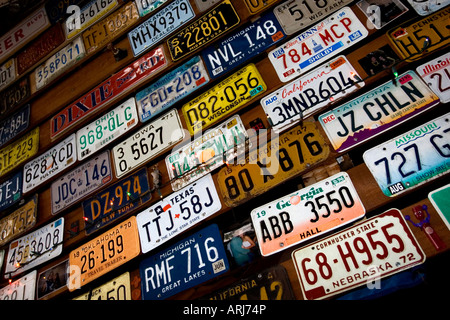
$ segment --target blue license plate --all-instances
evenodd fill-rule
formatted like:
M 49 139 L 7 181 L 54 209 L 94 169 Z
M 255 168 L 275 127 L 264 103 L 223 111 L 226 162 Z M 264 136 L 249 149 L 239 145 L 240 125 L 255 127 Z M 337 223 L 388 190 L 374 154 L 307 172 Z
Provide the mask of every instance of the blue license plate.
M 19 201 L 22 195 L 22 171 L 19 171 L 13 176 L 9 179 L 5 181 L 0 184 L 0 210 L 3 210 L 7 208 L 18 201 Z
M 4 144 L 9 141 L 28 128 L 29 124 L 30 110 L 30 105 L 28 104 L 23 108 L 19 111 L 0 123 L 0 148 Z

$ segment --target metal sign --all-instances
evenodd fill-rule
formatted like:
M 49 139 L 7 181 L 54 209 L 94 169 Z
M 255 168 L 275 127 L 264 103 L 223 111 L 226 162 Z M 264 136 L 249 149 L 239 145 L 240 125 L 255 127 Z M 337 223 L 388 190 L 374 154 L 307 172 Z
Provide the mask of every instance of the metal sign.
M 441 103 L 445 103 L 450 102 L 450 86 L 447 85 L 450 83 L 450 53 L 445 53 L 445 54 L 426 63 L 416 68 L 417 72 L 439 98 Z
M 92 289 L 85 293 L 81 295 L 74 298 L 73 300 L 131 300 L 131 294 L 130 273 L 126 272 L 121 275 L 107 282 L 102 285 Z
M 433 206 L 436 210 L 447 227 L 450 231 L 450 183 L 444 186 L 432 191 L 428 195 L 428 197 Z
M 31 94 L 29 82 L 29 77 L 24 77 L 10 86 L 4 90 L 0 92 L 0 116 L 7 114 L 11 111 L 15 109 L 15 107 L 19 105 L 29 98 Z
M 0 65 L 0 90 L 2 90 L 8 86 L 10 84 L 15 81 L 16 77 L 16 69 L 15 60 L 16 59 L 12 58 L 11 59 L 7 61 L 2 65 Z
M 28 104 L 17 112 L 8 118 L 0 122 L 0 146 L 4 145 L 4 144 L 13 139 L 28 128 L 29 124 L 30 116 L 30 105 Z
M 20 200 L 22 195 L 22 172 L 20 171 L 15 174 L 15 175 L 4 181 L 0 182 L 0 210 L 4 210 Z
M 142 17 L 155 10 L 168 1 L 166 0 L 135 0 L 136 5 L 139 12 L 139 15 Z
M 7 300 L 35 300 L 36 285 L 36 281 L 37 271 L 35 270 L 29 273 L 6 286 L 0 289 L 0 301 Z
M 422 16 L 426 16 L 443 8 L 447 6 L 450 2 L 449 0 L 441 0 L 437 1 L 433 0 L 408 0 L 408 2 L 414 9 L 418 14 Z

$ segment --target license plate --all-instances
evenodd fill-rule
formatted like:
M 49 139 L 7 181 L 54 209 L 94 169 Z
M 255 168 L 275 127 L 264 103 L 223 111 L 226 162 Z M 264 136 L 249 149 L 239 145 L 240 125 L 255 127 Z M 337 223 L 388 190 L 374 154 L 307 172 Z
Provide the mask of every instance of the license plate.
M 183 105 L 182 109 L 190 134 L 193 135 L 203 129 L 225 117 L 251 100 L 258 95 L 266 91 L 267 87 L 256 67 L 254 64 L 249 64 L 198 97 Z
M 83 0 L 48 0 L 50 1 L 46 1 L 45 6 L 46 12 L 51 23 L 54 24 L 59 21 L 66 17 L 68 7 L 72 5 L 78 5 L 83 2 L 85 1 Z
M 208 47 L 202 51 L 202 56 L 211 75 L 215 78 L 243 64 L 250 59 L 260 54 L 270 47 L 286 37 L 273 13 L 269 11 L 260 18 L 247 24 L 228 36 L 223 40 Z
M 131 291 L 130 276 L 129 272 L 125 272 L 125 273 L 109 281 L 102 285 L 92 289 L 90 291 L 83 294 L 73 299 L 74 300 L 131 300 Z
M 178 142 L 182 141 L 184 137 L 184 132 L 177 110 L 173 109 L 166 114 L 155 120 L 130 137 L 113 148 L 112 153 L 115 167 L 116 177 L 119 178 L 127 173 L 157 156 L 173 146 Z
M 210 174 L 196 181 L 184 188 L 171 194 L 137 215 L 137 219 L 142 253 L 146 253 L 155 248 L 201 221 L 215 213 L 221 209 L 221 203 L 216 190 L 211 174 Z
M 417 72 L 439 98 L 441 103 L 445 103 L 450 102 L 450 86 L 448 85 L 450 82 L 450 52 L 443 55 L 424 64 L 416 68 Z
M 391 80 L 364 94 L 330 111 L 320 115 L 318 119 L 334 148 L 338 152 L 344 152 L 413 117 L 420 113 L 425 111 L 439 103 L 439 99 L 420 78 L 414 71 L 408 71 L 397 78 L 395 82 Z
M 0 92 L 0 117 L 8 113 L 23 102 L 30 97 L 31 92 L 29 82 L 29 77 L 24 77 L 10 86 L 4 90 Z
M 136 222 L 136 216 L 132 217 L 124 221 L 97 237 L 84 244 L 78 248 L 70 252 L 69 257 L 70 272 L 68 290 L 73 291 L 126 263 L 139 255 L 140 251 L 139 242 L 139 237 Z
M 220 231 L 217 225 L 213 224 L 201 230 L 154 255 L 147 258 L 140 263 L 140 273 L 142 285 L 142 300 L 160 300 L 165 299 L 187 289 L 214 278 L 228 271 L 229 266 L 225 250 L 223 246 Z M 164 277 L 160 276 L 164 273 Z
M 136 6 L 134 2 L 130 2 L 113 13 L 86 30 L 83 34 L 83 40 L 86 48 L 86 52 L 90 54 L 103 47 L 107 44 L 111 42 L 120 35 L 123 31 L 127 29 L 140 19 Z
M 63 210 L 79 200 L 92 193 L 112 180 L 113 177 L 110 163 L 109 150 L 84 163 L 51 184 L 51 195 L 52 213 L 53 215 Z
M 408 0 L 408 2 L 414 9 L 419 15 L 426 16 L 443 8 L 447 6 L 450 2 L 449 0 L 441 0 L 437 1 L 433 0 Z
M 205 175 L 211 172 L 225 163 L 232 160 L 245 152 L 246 142 L 248 139 L 248 134 L 239 116 L 235 115 L 217 127 L 209 130 L 204 134 L 188 144 L 176 150 L 167 156 L 165 160 L 169 177 L 174 191 L 178 190 Z
M 216 39 L 229 30 L 239 24 L 240 19 L 233 6 L 228 0 L 224 0 L 217 6 L 200 17 L 188 26 L 167 40 L 167 44 L 173 61 L 177 61 L 194 51 L 202 47 L 208 43 Z
M 128 37 L 133 53 L 135 57 L 154 46 L 156 44 L 171 34 L 180 27 L 196 16 L 188 0 L 175 0 L 154 14 L 150 16 L 150 18 L 128 33 Z
M 410 268 L 424 262 L 426 257 L 399 210 L 391 209 L 371 219 L 302 248 L 296 250 L 291 254 L 304 297 L 309 300 L 326 298 L 365 284 L 369 285 L 374 281 Z
M 322 63 L 344 50 L 352 46 L 365 38 L 368 34 L 367 30 L 349 7 L 345 7 L 294 38 L 283 45 L 269 52 L 269 59 L 282 82 L 287 82 Z
M 150 191 L 150 187 L 147 174 L 147 168 L 142 168 L 141 170 L 123 179 L 99 193 L 94 197 L 82 202 L 83 214 L 84 218 L 88 221 L 85 228 L 86 234 L 88 235 L 101 228 L 109 224 L 130 212 L 135 211 L 152 198 Z
M 77 147 L 78 159 L 81 160 L 86 158 L 92 154 L 103 148 L 126 133 L 138 124 L 138 118 L 135 101 L 133 97 L 132 97 L 112 110 L 104 114 L 99 118 L 94 121 L 87 126 L 77 131 Z
M 7 258 L 5 265 L 5 275 L 13 276 L 33 268 L 60 255 L 62 251 L 64 231 L 64 218 L 59 218 L 59 219 L 38 229 L 37 230 L 18 239 L 10 243 Z
M 209 82 L 209 77 L 204 65 L 199 56 L 196 56 L 181 66 L 158 79 L 158 80 L 145 89 L 137 93 L 135 97 L 141 122 L 145 122 L 164 110 L 170 107 Z
M 34 156 L 38 152 L 39 146 L 39 127 L 37 127 L 19 139 L 0 150 L 0 176 L 4 175 L 15 168 L 28 159 Z
M 5 120 L 0 123 L 0 146 L 1 146 L 10 140 L 14 138 L 19 134 L 28 128 L 29 124 L 30 112 L 30 105 L 28 104 L 20 110 Z
M 168 1 L 166 0 L 136 0 L 135 2 L 140 16 L 142 17 L 155 10 L 162 5 Z
M 400 54 L 402 58 L 409 62 L 422 58 L 422 51 L 426 42 L 425 39 L 429 38 L 429 44 L 425 52 L 433 51 L 446 45 L 450 42 L 450 36 L 449 31 L 450 25 L 448 17 L 450 13 L 450 6 L 444 9 L 416 22 L 407 21 L 392 29 L 387 32 L 389 39 Z
M 363 156 L 364 161 L 374 177 L 384 194 L 388 196 L 394 196 L 434 179 L 446 173 L 450 170 L 450 161 L 448 152 L 450 139 L 450 113 L 447 114 L 390 140 L 384 143 L 366 151 Z
M 282 134 L 278 137 L 273 139 L 265 145 L 259 144 L 260 148 L 251 150 L 249 155 L 245 158 L 245 164 L 230 165 L 221 169 L 217 176 L 217 181 L 224 203 L 229 207 L 234 207 L 254 197 L 263 193 L 293 177 L 315 165 L 327 159 L 330 151 L 328 146 L 314 123 L 308 122 L 304 122 L 303 127 L 297 126 L 289 131 Z
M 0 291 L 0 301 L 5 300 L 35 300 L 36 282 L 37 271 L 35 270 L 18 279 L 7 286 L 3 287 Z
M 40 156 L 25 164 L 23 171 L 24 179 L 23 192 L 25 193 L 30 191 L 47 181 L 51 181 L 52 178 L 67 168 L 75 164 L 77 160 L 76 149 L 76 141 L 75 134 L 73 134 Z
M 2 90 L 8 86 L 10 84 L 15 81 L 16 77 L 16 71 L 15 60 L 13 57 L 2 65 L 0 65 L 0 90 Z
M 210 8 L 214 5 L 218 4 L 221 0 L 195 0 L 195 4 L 199 11 L 201 12 L 205 11 Z
M 244 2 L 248 9 L 251 14 L 255 14 L 265 9 L 265 8 L 278 1 L 279 0 L 244 0 Z
M 428 197 L 433 206 L 436 210 L 447 227 L 450 231 L 450 183 L 444 186 L 433 191 L 428 194 Z
M 18 201 L 19 201 L 22 195 L 22 180 L 23 180 L 21 171 L 16 173 L 16 174 L 5 181 L 0 182 L 0 210 L 4 210 L 12 205 Z
M 37 208 L 38 196 L 37 194 L 25 204 L 6 217 L 0 220 L 0 247 L 26 232 L 34 226 L 36 222 L 37 216 Z
M 85 49 L 83 45 L 81 37 L 77 38 L 51 57 L 43 64 L 37 68 L 36 68 L 34 72 L 36 84 L 36 90 L 42 89 L 65 71 L 85 56 Z
M 261 99 L 261 104 L 276 133 L 295 125 L 298 121 L 314 114 L 320 110 L 334 103 L 340 99 L 358 90 L 364 86 L 364 82 L 354 83 L 360 77 L 345 56 L 340 56 L 304 75 Z

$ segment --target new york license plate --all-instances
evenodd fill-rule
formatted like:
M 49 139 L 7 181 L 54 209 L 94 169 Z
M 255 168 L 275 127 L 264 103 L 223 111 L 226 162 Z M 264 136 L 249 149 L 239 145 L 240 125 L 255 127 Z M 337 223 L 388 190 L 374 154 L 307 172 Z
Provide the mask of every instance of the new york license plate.
M 81 295 L 74 298 L 73 300 L 131 300 L 131 293 L 130 276 L 129 272 L 126 272 L 121 275 L 107 282 L 102 285 L 92 289 L 85 293 Z
M 0 183 L 0 210 L 4 210 L 12 205 L 21 199 L 22 193 L 22 180 L 23 180 L 21 170 L 13 176 L 6 180 Z
M 35 270 L 18 279 L 7 286 L 3 287 L 0 291 L 0 301 L 5 300 L 35 300 L 36 285 L 37 271 Z
M 416 71 L 428 85 L 439 98 L 441 103 L 445 103 L 450 102 L 450 53 L 447 52 L 443 55 L 417 67 Z
M 10 140 L 14 138 L 19 134 L 28 128 L 29 124 L 30 112 L 30 105 L 28 104 L 17 112 L 5 120 L 0 123 L 0 146 L 1 146 Z
M 444 186 L 432 191 L 428 195 L 428 197 L 433 206 L 436 210 L 447 227 L 450 231 L 450 183 Z

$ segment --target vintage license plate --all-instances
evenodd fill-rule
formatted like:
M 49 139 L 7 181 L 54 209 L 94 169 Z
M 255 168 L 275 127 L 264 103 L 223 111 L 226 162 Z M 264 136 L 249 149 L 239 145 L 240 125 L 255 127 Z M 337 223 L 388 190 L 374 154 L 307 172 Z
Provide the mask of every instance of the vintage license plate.
M 140 16 L 142 17 L 155 10 L 162 5 L 168 1 L 166 0 L 136 0 L 135 2 Z
M 13 282 L 7 286 L 3 287 L 0 291 L 0 301 L 5 300 L 35 300 L 36 283 L 37 271 L 35 270 L 22 277 Z
M 260 54 L 270 47 L 274 44 L 285 38 L 284 34 L 281 27 L 273 13 L 269 11 L 257 20 L 247 24 L 223 40 L 208 47 L 202 51 L 202 56 L 211 75 L 215 78 L 243 64 L 250 59 Z
M 296 250 L 291 254 L 304 297 L 309 300 L 326 298 L 349 290 L 407 269 L 425 262 L 426 257 L 403 217 L 402 213 L 397 209 L 392 209 L 366 221 L 302 248 Z
M 40 228 L 35 231 L 20 238 L 10 243 L 8 253 L 7 259 L 5 262 L 5 275 L 9 274 L 13 276 L 35 267 L 60 255 L 62 251 L 64 231 L 64 218 L 59 218 L 59 219 Z
M 341 172 L 312 185 L 290 194 L 252 210 L 251 215 L 262 256 L 267 256 L 320 236 L 332 230 L 349 224 L 364 217 L 365 209 L 347 173 Z
M 261 99 L 261 104 L 276 133 L 293 126 L 300 120 L 312 115 L 342 98 L 356 91 L 364 86 L 364 82 L 355 82 L 360 77 L 345 56 L 340 56 L 322 65 L 305 75 L 291 82 Z
M 269 52 L 269 59 L 282 82 L 287 82 L 310 70 L 333 56 L 357 43 L 369 34 L 363 23 L 361 23 L 353 12 L 348 6 L 334 13 L 314 26 L 290 40 L 288 42 Z
M 193 135 L 230 114 L 258 95 L 267 90 L 267 87 L 262 77 L 254 64 L 249 64 L 198 97 L 183 105 L 182 109 L 189 132 Z
M 422 16 L 426 16 L 443 8 L 450 4 L 450 0 L 438 0 L 440 1 L 432 0 L 408 0 L 408 2 L 414 9 L 418 14 Z
M 77 131 L 77 147 L 78 159 L 81 160 L 95 153 L 126 133 L 138 124 L 138 115 L 136 109 L 135 99 L 131 97 L 123 103 L 112 110 L 104 114 L 99 118 L 94 121 L 87 126 Z
M 131 294 L 130 273 L 126 271 L 125 273 L 109 281 L 102 285 L 92 289 L 90 291 L 83 294 L 73 299 L 74 300 L 131 300 Z
M 263 10 L 268 6 L 278 1 L 279 0 L 244 0 L 244 2 L 246 6 L 251 14 L 255 14 Z
M 397 78 L 395 82 L 391 80 L 364 94 L 332 110 L 320 115 L 318 119 L 334 148 L 338 152 L 344 152 L 385 131 L 438 104 L 439 104 L 439 99 L 420 78 L 414 71 L 408 71 Z
M 364 161 L 374 177 L 384 194 L 388 196 L 394 196 L 407 190 L 412 189 L 426 182 L 434 179 L 446 173 L 450 170 L 449 148 L 450 136 L 450 113 L 449 113 L 392 139 L 382 144 L 368 150 L 363 155 Z
M 101 187 L 112 181 L 113 176 L 110 163 L 109 151 L 106 151 L 84 163 L 51 184 L 51 194 L 52 214 L 55 214 L 63 210 L 79 200 L 90 194 Z
M 200 17 L 192 23 L 167 40 L 167 44 L 173 61 L 177 61 L 187 55 L 219 37 L 226 32 L 239 24 L 240 19 L 233 6 L 229 0 L 225 0 L 211 10 Z
M 85 49 L 83 45 L 81 37 L 77 38 L 51 57 L 43 64 L 37 68 L 36 68 L 34 72 L 36 85 L 36 89 L 39 90 L 43 88 L 55 79 L 60 75 L 66 70 L 76 63 L 85 56 Z
M 15 60 L 13 57 L 2 65 L 0 65 L 0 90 L 2 90 L 8 86 L 10 84 L 15 81 L 16 77 L 16 69 Z
M 70 273 L 68 286 L 70 291 L 77 289 L 120 266 L 138 256 L 140 252 L 139 241 L 139 237 L 136 222 L 136 217 L 132 216 L 99 236 L 93 239 L 76 249 L 71 251 L 69 255 L 69 261 Z
M 23 171 L 24 179 L 23 192 L 25 193 L 30 191 L 45 182 L 50 180 L 59 173 L 75 164 L 77 160 L 76 149 L 76 138 L 74 133 L 67 138 L 40 156 L 25 164 Z
M 275 137 L 265 145 L 259 142 L 259 148 L 251 150 L 244 163 L 235 165 L 230 165 L 221 169 L 217 175 L 217 182 L 225 204 L 230 207 L 234 207 L 246 201 L 250 198 L 261 194 L 280 184 L 328 158 L 330 150 L 315 124 L 310 122 L 305 122 L 303 127 L 298 126 L 280 135 Z
M 94 196 L 89 199 L 82 202 L 83 214 L 84 218 L 88 221 L 85 228 L 86 234 L 88 235 L 125 215 L 130 212 L 136 210 L 152 198 L 147 172 L 147 168 L 142 168 L 137 172 L 123 179 Z
M 46 12 L 51 23 L 54 24 L 59 21 L 66 17 L 68 13 L 67 10 L 69 6 L 73 5 L 77 5 L 77 6 L 81 3 L 85 1 L 83 0 L 48 0 L 50 1 L 46 1 L 45 6 Z
M 389 39 L 403 59 L 409 62 L 422 58 L 422 51 L 424 48 L 426 43 L 425 39 L 429 38 L 429 41 L 426 52 L 433 51 L 450 43 L 450 35 L 449 31 L 450 25 L 449 21 L 450 11 L 450 6 L 419 21 L 414 22 L 408 21 L 392 29 L 387 32 Z
M 445 103 L 450 102 L 450 85 L 449 87 L 450 79 L 450 53 L 445 53 L 445 54 L 426 63 L 416 68 L 417 72 L 439 98 L 441 103 Z
M 15 174 L 15 175 L 4 181 L 0 182 L 0 210 L 4 210 L 12 205 L 21 199 L 22 193 L 22 180 L 23 180 L 21 170 Z
M 148 19 L 130 32 L 128 33 L 128 37 L 134 56 L 137 56 L 144 52 L 171 34 L 180 27 L 196 16 L 188 0 L 175 0 L 154 14 Z
M 67 19 L 65 23 L 65 31 L 67 39 L 71 39 L 85 30 L 96 22 L 102 19 L 112 12 L 118 5 L 118 0 L 92 0 L 87 4 L 78 12 L 76 12 Z
M 209 77 L 202 60 L 199 56 L 195 56 L 187 62 L 176 69 L 168 73 L 160 78 L 145 89 L 136 94 L 136 101 L 141 122 L 145 122 L 164 110 L 168 108 L 209 82 Z
M 248 139 L 248 134 L 239 116 L 239 115 L 234 116 L 215 128 L 208 130 L 204 134 L 188 144 L 174 150 L 167 156 L 165 160 L 169 177 L 174 191 L 178 190 L 201 177 L 211 172 L 227 162 L 231 161 L 239 155 L 245 153 L 246 142 Z
M 30 97 L 31 92 L 29 82 L 29 77 L 24 77 L 10 86 L 4 90 L 0 92 L 0 116 L 7 114 L 11 111 L 15 109 L 15 107 L 19 105 L 23 102 Z
M 197 8 L 198 8 L 200 12 L 203 12 L 207 10 L 213 6 L 214 5 L 218 4 L 221 0 L 195 0 L 195 4 Z
M 436 210 L 447 227 L 450 231 L 450 184 L 449 184 L 430 192 L 428 195 L 428 197 L 433 206 Z
M 39 127 L 37 127 L 19 139 L 0 150 L 0 176 L 4 175 L 18 166 L 25 161 L 34 156 L 38 152 L 39 146 Z
M 83 119 L 90 113 L 116 100 L 136 86 L 155 74 L 159 72 L 167 66 L 167 61 L 162 47 L 158 47 L 132 63 L 106 80 L 79 99 L 68 106 L 56 115 L 52 117 L 50 125 L 51 129 L 51 139 L 53 139 L 70 128 L 72 126 Z
M 221 203 L 216 190 L 211 174 L 208 175 L 196 181 L 184 188 L 171 194 L 137 215 L 137 220 L 142 253 L 146 253 L 157 247 L 196 224 L 215 213 L 221 209 Z
M 28 104 L 22 109 L 0 123 L 0 146 L 1 146 L 15 137 L 22 132 L 27 129 L 30 123 L 29 121 L 30 115 L 30 105 Z
M 147 258 L 140 263 L 140 271 L 142 294 L 142 300 L 160 300 L 165 299 L 187 289 L 214 278 L 226 272 L 230 269 L 219 229 L 215 223 L 201 230 L 154 255 Z M 159 275 L 163 273 L 165 275 L 163 279 Z
M 124 141 L 117 145 L 112 149 L 112 153 L 115 167 L 116 177 L 121 177 L 132 170 L 161 154 L 163 152 L 172 147 L 178 142 L 182 141 L 184 137 L 184 132 L 177 110 L 174 109 L 144 127 L 138 132 L 128 138 Z
M 119 9 L 83 32 L 83 40 L 86 48 L 86 52 L 90 54 L 103 47 L 107 44 L 111 42 L 120 35 L 123 31 L 127 29 L 140 19 L 136 6 L 134 2 L 129 2 Z

